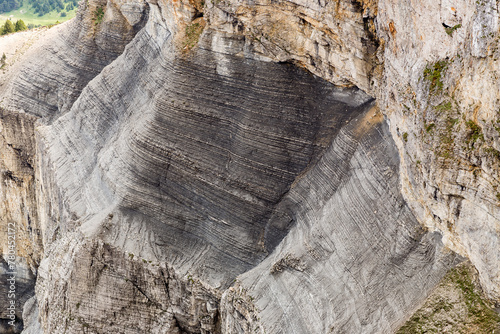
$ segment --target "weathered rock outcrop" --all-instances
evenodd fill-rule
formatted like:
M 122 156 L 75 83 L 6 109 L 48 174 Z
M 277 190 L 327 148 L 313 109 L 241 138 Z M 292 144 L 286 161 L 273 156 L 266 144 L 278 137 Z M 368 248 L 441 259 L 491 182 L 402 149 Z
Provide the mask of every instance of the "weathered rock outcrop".
M 144 24 L 147 13 L 147 3 L 143 1 L 124 3 L 120 2 L 92 1 L 83 1 L 75 20 L 55 27 L 53 31 L 49 31 L 36 43 L 16 62 L 12 66 L 11 75 L 7 75 L 3 81 L 0 89 L 3 93 L 4 99 L 1 105 L 8 110 L 24 111 L 32 115 L 48 118 L 54 117 L 69 110 L 84 88 L 102 69 L 116 58 Z M 105 9 L 105 17 L 97 18 L 97 8 Z
M 389 1 L 285 2 L 250 1 L 159 1 L 83 1 L 77 18 L 50 31 L 7 68 L 0 91 L 3 110 L 0 165 L 4 181 L 0 189 L 3 229 L 12 221 L 18 222 L 18 265 L 26 271 L 26 290 L 20 304 L 33 295 L 34 273 L 36 295 L 25 304 L 26 333 L 385 333 L 395 331 L 411 314 L 462 255 L 478 269 L 481 283 L 490 298 L 500 299 L 499 257 L 500 247 L 498 95 L 496 85 L 497 4 L 482 2 L 398 4 Z M 8 244 L 2 244 L 4 258 Z
M 0 204 L 0 235 L 2 252 L 0 258 L 0 292 L 2 297 L 0 301 L 0 331 L 10 334 L 12 326 L 7 325 L 13 315 L 18 319 L 22 319 L 22 304 L 34 294 L 34 288 L 36 269 L 41 259 L 43 251 L 40 233 L 36 196 L 34 166 L 34 148 L 35 144 L 34 127 L 35 117 L 25 114 L 11 113 L 0 110 L 0 169 L 1 173 L 0 194 L 2 200 Z M 7 308 L 11 306 L 10 301 L 16 302 L 14 315 Z M 16 285 L 12 288 L 13 280 L 9 281 L 15 271 Z M 22 326 L 16 326 L 16 330 L 22 329 Z
M 402 186 L 404 194 L 420 221 L 431 230 L 440 231 L 447 246 L 471 260 L 478 270 L 483 287 L 491 298 L 500 301 L 500 205 L 499 184 L 500 156 L 498 86 L 498 11 L 496 2 L 486 1 L 437 2 L 416 4 L 412 13 L 403 10 L 387 3 L 380 7 L 380 22 L 391 24 L 379 27 L 386 39 L 385 63 L 392 66 L 385 66 L 385 88 L 380 92 L 378 100 L 390 120 L 391 131 L 400 149 L 402 161 Z
M 386 125 L 381 115 L 371 110 L 346 125 L 319 162 L 291 189 L 282 203 L 296 215 L 297 223 L 276 250 L 255 268 L 240 277 L 236 286 L 228 291 L 223 299 L 223 333 L 237 333 L 249 323 L 249 333 L 256 327 L 263 333 L 389 333 L 398 328 L 406 316 L 437 283 L 456 256 L 444 249 L 438 234 L 425 232 L 414 218 L 399 192 L 399 159 Z M 238 301 L 239 297 L 244 300 L 243 307 Z
M 121 53 L 127 44 L 144 23 L 144 17 L 147 12 L 145 3 L 131 4 L 110 4 L 107 16 L 98 27 L 95 22 L 95 9 L 106 4 L 92 2 L 83 4 L 78 19 L 72 24 L 61 25 L 52 31 L 40 31 L 28 37 L 27 43 L 10 43 L 8 47 L 16 47 L 16 51 L 10 50 L 4 70 L 0 89 L 3 93 L 0 126 L 0 167 L 2 178 L 0 189 L 0 221 L 2 240 L 2 266 L 0 273 L 2 283 L 0 287 L 2 293 L 0 318 L 7 323 L 7 306 L 11 298 L 7 298 L 9 289 L 6 283 L 10 272 L 16 271 L 16 316 L 17 330 L 22 327 L 20 320 L 22 316 L 24 302 L 33 295 L 36 271 L 43 254 L 42 238 L 45 233 L 44 213 L 39 217 L 40 208 L 45 205 L 36 186 L 36 177 L 41 175 L 45 171 L 38 171 L 35 157 L 36 145 L 35 122 L 39 116 L 49 120 L 67 111 L 90 80 Z M 8 262 L 9 249 L 16 257 L 15 261 Z M 15 270 L 8 266 L 15 262 Z M 57 204 L 48 202 L 48 207 Z M 12 327 L 5 325 L 5 331 Z M 15 239 L 15 244 L 8 244 Z
M 377 14 L 377 3 L 371 0 L 353 1 L 294 1 L 278 2 L 265 0 L 248 2 L 242 1 L 212 1 L 207 3 L 207 14 L 210 24 L 210 28 L 222 33 L 228 33 L 244 37 L 247 47 L 252 50 L 252 57 L 263 57 L 275 61 L 294 61 L 312 72 L 333 83 L 343 85 L 354 85 L 370 93 L 377 84 L 382 70 L 378 57 L 380 41 L 376 34 L 374 21 Z

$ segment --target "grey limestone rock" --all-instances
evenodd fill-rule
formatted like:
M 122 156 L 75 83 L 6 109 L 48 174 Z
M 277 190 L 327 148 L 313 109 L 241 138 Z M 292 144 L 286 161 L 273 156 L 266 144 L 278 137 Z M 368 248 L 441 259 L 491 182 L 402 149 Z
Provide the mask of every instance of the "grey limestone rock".
M 443 246 L 439 234 L 426 232 L 418 223 L 399 192 L 398 156 L 386 124 L 381 115 L 372 110 L 358 116 L 343 128 L 323 156 L 289 192 L 282 203 L 296 215 L 297 222 L 276 250 L 257 266 L 239 277 L 236 287 L 229 289 L 223 297 L 223 332 L 230 333 L 250 332 L 275 333 L 389 333 L 397 329 L 424 295 L 428 294 L 458 257 Z M 243 301 L 244 306 L 238 305 L 238 298 Z
M 294 2 L 184 1 L 90 1 L 82 2 L 77 18 L 50 31 L 5 72 L 0 90 L 2 111 L 0 146 L 3 181 L 0 191 L 3 229 L 10 219 L 19 221 L 23 231 L 18 255 L 27 272 L 36 274 L 35 297 L 31 295 L 35 277 L 28 279 L 23 316 L 27 333 L 392 333 L 417 309 L 450 267 L 467 256 L 478 269 L 482 284 L 491 297 L 498 296 L 498 207 L 493 197 L 499 170 L 494 153 L 481 143 L 499 150 L 494 120 L 495 93 L 488 94 L 488 108 L 477 107 L 483 118 L 474 118 L 464 111 L 472 84 L 461 73 L 460 61 L 447 63 L 443 86 L 458 82 L 456 91 L 466 102 L 449 108 L 438 81 L 428 77 L 437 60 L 453 57 L 464 44 L 472 67 L 482 68 L 494 78 L 494 60 L 482 59 L 491 54 L 492 39 L 478 41 L 476 28 L 487 22 L 491 27 L 480 30 L 494 35 L 498 13 L 492 6 L 467 12 L 476 5 L 463 0 L 456 5 L 457 14 L 446 12 L 448 4 L 423 1 L 410 12 L 406 5 L 384 1 Z M 468 150 L 455 146 L 460 163 L 448 163 L 442 153 L 441 136 L 418 140 L 431 123 L 446 134 L 458 108 L 465 116 L 456 137 L 468 141 Z M 471 225 L 477 207 L 482 208 L 479 229 Z M 106 12 L 101 23 L 94 14 L 98 7 Z M 483 138 L 468 120 L 480 123 Z M 440 20 L 455 29 L 447 34 Z M 419 156 L 421 168 L 411 164 Z
M 38 311 L 38 307 L 37 300 L 35 295 L 25 302 L 23 309 L 23 314 L 24 326 L 22 333 L 25 334 L 43 334 L 44 332 L 42 328 L 38 319 L 39 314 Z

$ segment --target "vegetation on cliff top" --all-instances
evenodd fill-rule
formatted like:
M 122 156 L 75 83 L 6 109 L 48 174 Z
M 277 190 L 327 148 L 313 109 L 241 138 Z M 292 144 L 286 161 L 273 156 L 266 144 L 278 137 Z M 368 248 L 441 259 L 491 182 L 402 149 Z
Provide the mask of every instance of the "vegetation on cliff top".
M 27 26 L 25 25 L 24 21 L 20 20 L 18 20 L 14 25 L 11 20 L 7 20 L 3 26 L 1 27 L 0 32 L 1 35 L 4 35 L 15 32 L 27 30 Z
M 2 12 L 0 9 L 0 25 L 3 26 L 8 19 L 14 22 L 18 20 L 23 20 L 29 29 L 41 26 L 46 26 L 56 24 L 58 21 L 63 22 L 73 18 L 76 14 L 77 6 L 72 2 L 64 3 L 64 9 L 61 9 L 59 5 L 57 8 L 48 8 L 51 10 L 47 11 L 48 7 L 43 10 L 43 14 L 31 3 L 27 0 L 20 2 L 20 7 L 11 10 L 7 12 Z
M 0 0 L 0 13 L 5 13 L 22 8 L 23 6 L 26 10 L 28 7 L 33 8 L 34 12 L 40 16 L 42 16 L 53 11 L 59 12 L 66 10 L 72 10 L 78 6 L 78 0 Z

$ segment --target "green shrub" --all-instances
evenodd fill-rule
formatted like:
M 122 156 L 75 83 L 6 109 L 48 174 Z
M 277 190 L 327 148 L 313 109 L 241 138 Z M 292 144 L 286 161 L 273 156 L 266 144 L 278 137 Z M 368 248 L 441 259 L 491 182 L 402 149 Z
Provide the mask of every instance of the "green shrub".
M 93 19 L 96 25 L 100 24 L 102 21 L 104 17 L 105 11 L 103 7 L 97 7 L 95 11 L 94 12 L 94 19 Z
M 479 139 L 484 140 L 484 135 L 483 137 L 481 126 L 480 128 L 478 124 L 471 120 L 470 120 L 466 122 L 466 126 L 469 128 L 470 132 L 466 141 L 467 144 L 472 144 L 472 145 Z
M 499 151 L 492 147 L 488 147 L 484 149 L 485 152 L 492 157 L 497 159 L 500 160 L 500 151 Z
M 27 27 L 23 20 L 18 20 L 17 22 L 16 20 L 15 26 L 15 30 L 16 32 L 21 31 L 27 30 Z
M 183 45 L 183 49 L 188 51 L 189 50 L 193 48 L 198 42 L 200 36 L 203 31 L 204 27 L 203 21 L 199 21 L 201 22 L 197 22 L 187 25 L 185 31 L 185 37 Z
M 429 67 L 428 65 L 423 73 L 425 79 L 431 81 L 430 88 L 430 92 L 437 92 L 443 90 L 442 74 L 446 69 L 449 63 L 445 60 L 442 60 L 435 63 Z
M 462 27 L 462 25 L 460 24 L 458 24 L 452 27 L 446 27 L 445 30 L 448 35 L 452 36 L 454 31 Z
M 431 132 L 434 128 L 435 127 L 435 123 L 430 123 L 430 124 L 426 126 L 426 131 L 427 133 Z
M 441 112 L 445 112 L 453 110 L 452 109 L 452 104 L 450 101 L 446 103 L 443 103 L 435 107 L 436 110 Z
M 12 24 L 11 20 L 6 20 L 6 21 L 3 27 L 2 28 L 1 34 L 4 35 L 15 32 L 15 28 L 13 22 Z

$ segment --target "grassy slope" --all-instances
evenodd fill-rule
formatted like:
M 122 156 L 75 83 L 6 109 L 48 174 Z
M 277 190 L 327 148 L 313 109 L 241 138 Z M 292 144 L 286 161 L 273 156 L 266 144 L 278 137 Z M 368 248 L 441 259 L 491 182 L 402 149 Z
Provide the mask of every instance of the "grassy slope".
M 424 304 L 399 330 L 396 334 L 428 334 L 432 333 L 439 334 L 443 333 L 472 334 L 485 334 L 500 333 L 500 315 L 494 311 L 489 303 L 484 297 L 480 289 L 477 274 L 470 263 L 465 263 L 453 269 L 445 276 L 437 288 L 429 297 Z
M 57 21 L 62 22 L 66 21 L 72 18 L 76 15 L 76 7 L 74 10 L 67 12 L 67 17 L 60 17 L 61 13 L 56 12 L 58 11 L 53 11 L 42 16 L 34 13 L 34 9 L 29 5 L 27 0 L 25 0 L 22 7 L 16 10 L 6 13 L 0 14 L 0 24 L 3 25 L 7 19 L 11 19 L 14 24 L 18 19 L 22 19 L 27 25 L 31 23 L 36 25 L 40 25 L 44 26 L 57 23 Z

